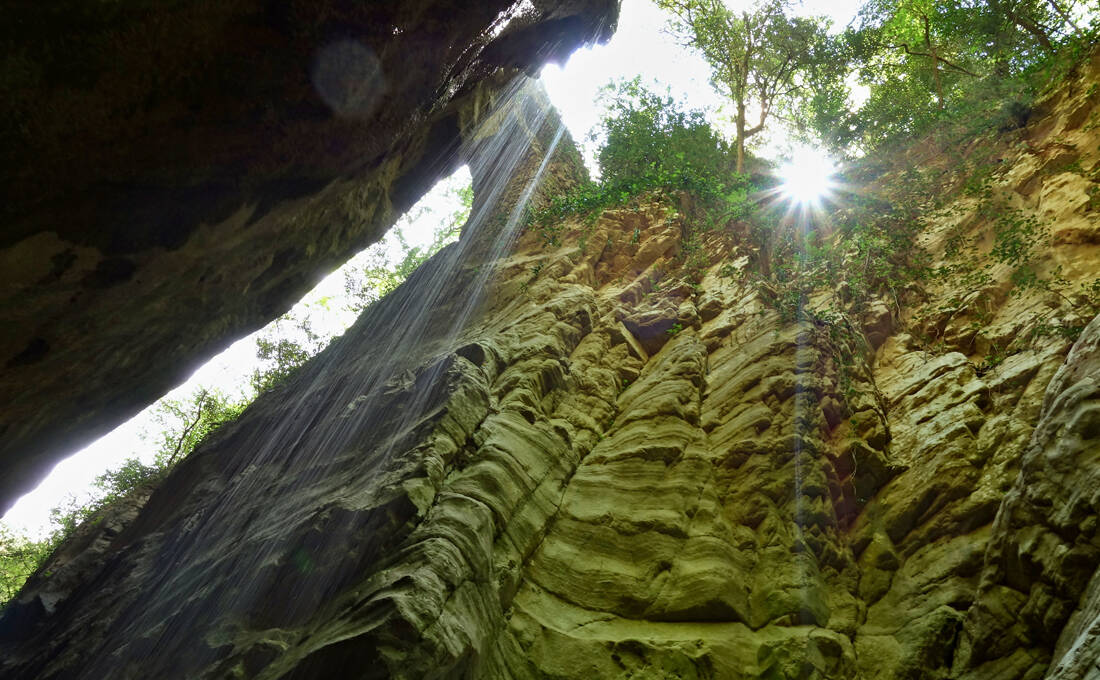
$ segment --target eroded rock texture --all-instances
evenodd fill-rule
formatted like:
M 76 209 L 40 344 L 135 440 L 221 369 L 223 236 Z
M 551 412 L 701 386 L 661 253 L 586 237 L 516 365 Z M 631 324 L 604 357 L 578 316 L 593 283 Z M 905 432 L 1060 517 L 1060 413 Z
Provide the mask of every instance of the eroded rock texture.
M 1100 582 L 1100 540 L 1095 529 L 1100 508 L 1100 317 L 1091 323 L 1049 384 L 1038 423 L 1022 456 L 1020 472 L 999 508 L 987 550 L 978 597 L 963 623 L 965 667 L 979 667 L 969 675 L 980 678 L 993 672 L 1020 677 L 1041 677 L 1055 648 L 1048 678 L 1093 678 L 1100 670 L 1100 602 L 1096 593 Z
M 734 235 L 693 232 L 689 209 L 654 200 L 561 225 L 551 240 L 532 229 L 508 244 L 509 207 L 539 175 L 545 182 L 535 201 L 566 187 L 577 172 L 550 116 L 535 132 L 530 156 L 486 171 L 511 179 L 495 214 L 440 254 L 281 390 L 263 396 L 242 418 L 182 463 L 125 529 L 109 528 L 72 568 L 47 565 L 1 619 L 0 671 L 10 678 L 557 678 L 979 679 L 1096 678 L 1100 642 L 1100 543 L 1098 537 L 1100 320 L 1093 320 L 1076 341 L 1040 336 L 991 363 L 984 350 L 1033 327 L 1037 307 L 1071 314 L 1046 292 L 1010 297 L 1004 269 L 980 292 L 954 290 L 950 280 L 926 292 L 945 302 L 941 312 L 919 321 L 895 300 L 881 300 L 859 319 L 862 339 L 849 345 L 824 323 L 785 319 L 744 273 L 758 253 Z M 1073 215 L 1077 235 L 1095 232 L 1097 217 L 1066 179 L 1042 171 L 1019 183 L 1034 158 L 1055 148 L 1048 136 L 1078 135 L 1085 170 L 1100 165 L 1099 133 L 1083 130 L 1085 118 L 1056 103 L 1024 133 L 1030 146 L 1008 158 L 997 182 L 1034 190 L 1015 194 L 1023 209 Z M 1062 239 L 1039 262 L 1081 279 L 1099 246 L 1089 239 Z M 929 221 L 923 239 L 938 258 L 952 228 L 986 229 L 964 203 Z M 904 331 L 923 324 L 935 329 L 936 347 Z
M 428 0 L 393 3 L 347 1 L 150 3 L 127 0 L 109 3 L 5 3 L 0 38 L 0 185 L 6 189 L 0 216 L 0 511 L 59 460 L 162 395 L 211 355 L 285 311 L 323 276 L 383 234 L 429 187 L 460 164 L 461 130 L 511 74 L 566 55 L 583 42 L 606 38 L 615 26 L 617 3 L 612 0 L 456 3 Z

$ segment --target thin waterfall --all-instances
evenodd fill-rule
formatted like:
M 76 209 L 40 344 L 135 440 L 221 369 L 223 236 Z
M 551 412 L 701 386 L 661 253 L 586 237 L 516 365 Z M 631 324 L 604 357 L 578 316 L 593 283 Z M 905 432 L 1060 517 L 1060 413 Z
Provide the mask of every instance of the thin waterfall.
M 507 253 L 520 232 L 527 203 L 531 200 L 565 131 L 562 124 L 526 78 L 518 78 L 502 93 L 495 108 L 468 137 L 463 153 L 475 179 L 476 204 L 459 240 L 438 253 L 397 290 L 365 311 L 353 327 L 296 375 L 287 386 L 265 395 L 209 448 L 233 453 L 222 461 L 200 450 L 174 473 L 186 490 L 178 500 L 153 499 L 133 531 L 164 530 L 160 544 L 132 544 L 129 549 L 156 551 L 157 575 L 146 592 L 129 594 L 129 609 L 111 624 L 108 642 L 128 641 L 129 649 L 100 649 L 87 661 L 80 678 L 123 677 L 119 664 L 150 677 L 182 677 L 217 660 L 218 646 L 205 637 L 218 622 L 233 621 L 242 631 L 290 625 L 311 616 L 385 551 L 387 536 L 373 534 L 369 521 L 374 507 L 360 508 L 363 497 L 387 503 L 387 484 L 402 477 L 389 468 L 398 449 L 441 398 L 435 386 L 490 288 L 495 263 Z M 294 602 L 270 602 L 270 592 L 297 592 Z M 401 391 L 411 396 L 391 410 L 388 395 Z M 238 545 L 232 554 L 211 554 L 210 546 Z M 319 564 L 319 555 L 342 555 L 332 564 Z M 299 579 L 300 587 L 286 588 L 288 579 Z M 196 644 L 196 631 L 211 647 Z
M 811 347 L 813 322 L 806 308 L 808 300 L 805 292 L 799 292 L 794 322 L 798 327 L 796 336 L 793 367 L 795 389 L 793 401 L 792 426 L 794 481 L 793 493 L 795 536 L 796 544 L 799 548 L 794 557 L 798 573 L 800 593 L 804 610 L 799 616 L 805 618 L 810 596 L 810 586 L 813 575 L 809 567 L 812 551 L 806 537 L 806 509 L 807 499 L 804 494 L 804 464 L 809 455 L 805 450 L 804 438 L 810 435 L 811 412 L 814 407 L 811 398 L 813 361 Z M 811 226 L 808 211 L 798 210 L 794 218 L 798 237 L 796 253 L 799 276 L 806 275 L 806 241 Z

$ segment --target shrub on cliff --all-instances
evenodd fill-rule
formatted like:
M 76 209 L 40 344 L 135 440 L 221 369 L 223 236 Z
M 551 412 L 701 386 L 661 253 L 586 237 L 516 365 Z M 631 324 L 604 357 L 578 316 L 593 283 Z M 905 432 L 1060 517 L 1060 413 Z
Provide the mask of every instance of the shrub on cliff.
M 711 225 L 745 216 L 748 210 L 748 196 L 752 188 L 747 176 L 734 172 L 735 160 L 730 145 L 709 124 L 701 110 L 681 108 L 668 93 L 661 95 L 647 88 L 637 78 L 605 87 L 606 114 L 592 137 L 602 141 L 597 157 L 601 172 L 600 180 L 583 184 L 530 214 L 528 221 L 543 228 L 543 236 L 549 242 L 556 242 L 556 224 L 567 216 L 596 214 L 606 208 L 625 204 L 647 192 L 688 192 L 701 209 L 704 220 Z

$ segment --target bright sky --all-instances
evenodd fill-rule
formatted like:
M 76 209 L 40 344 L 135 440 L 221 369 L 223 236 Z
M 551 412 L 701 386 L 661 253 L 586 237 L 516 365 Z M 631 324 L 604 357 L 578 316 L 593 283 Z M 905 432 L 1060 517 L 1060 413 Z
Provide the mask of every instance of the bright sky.
M 716 111 L 723 103 L 708 85 L 708 68 L 701 58 L 687 51 L 663 30 L 667 18 L 649 0 L 624 0 L 617 32 L 608 44 L 577 51 L 564 66 L 549 65 L 542 71 L 542 81 L 575 140 L 583 144 L 590 129 L 598 122 L 601 111 L 595 103 L 600 88 L 610 81 L 641 75 L 645 81 L 655 80 L 670 87 L 674 96 L 694 107 Z M 91 482 L 106 470 L 119 466 L 126 458 L 137 457 L 149 463 L 154 448 L 142 441 L 141 433 L 152 427 L 153 406 L 56 466 L 39 487 L 21 499 L 2 519 L 8 526 L 40 537 L 48 531 L 49 511 L 71 494 L 83 501 L 89 497 Z M 256 364 L 254 334 L 240 340 L 197 371 L 188 381 L 170 392 L 166 398 L 185 399 L 200 386 L 217 388 L 233 395 L 243 391 Z M 416 223 L 405 226 L 404 231 L 410 245 L 427 245 L 440 221 L 459 208 L 447 195 L 455 183 L 468 182 L 468 172 L 463 178 L 443 181 L 409 213 L 416 214 L 419 206 L 429 208 Z M 343 291 L 343 274 L 339 270 L 322 281 L 300 304 L 307 304 L 325 296 L 334 297 L 333 314 L 324 318 L 314 317 L 314 328 L 327 328 L 331 334 L 341 333 L 353 320 L 338 301 Z M 802 13 L 831 16 L 836 30 L 843 28 L 854 15 L 860 0 L 802 3 Z M 394 238 L 377 245 L 395 258 L 400 251 Z M 586 149 L 591 166 L 593 149 Z

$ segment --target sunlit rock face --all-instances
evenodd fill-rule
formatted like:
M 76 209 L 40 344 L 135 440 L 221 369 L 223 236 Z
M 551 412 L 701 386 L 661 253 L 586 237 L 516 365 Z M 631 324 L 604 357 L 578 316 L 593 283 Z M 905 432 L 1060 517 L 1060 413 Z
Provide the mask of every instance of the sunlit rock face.
M 614 29 L 618 4 L 612 0 L 453 3 L 430 0 L 385 3 L 343 1 L 271 2 L 243 1 L 162 5 L 130 1 L 56 7 L 31 2 L 7 9 L 0 128 L 0 313 L 0 510 L 5 508 L 59 460 L 165 393 L 213 353 L 280 314 L 326 273 L 381 236 L 397 216 L 458 163 L 460 112 L 486 98 L 503 71 L 532 70 L 588 41 L 606 39 Z
M 920 321 L 897 300 L 883 300 L 858 320 L 867 342 L 841 349 L 825 324 L 784 320 L 743 273 L 758 253 L 734 236 L 691 232 L 691 206 L 652 201 L 522 233 L 511 245 L 515 201 L 529 192 L 537 204 L 577 179 L 576 155 L 550 115 L 469 135 L 490 158 L 509 159 L 512 147 L 491 138 L 509 129 L 531 137 L 527 155 L 477 169 L 481 207 L 495 186 L 500 200 L 473 226 L 280 390 L 263 396 L 243 417 L 182 463 L 127 526 L 104 534 L 58 584 L 45 567 L 0 622 L 0 673 L 6 678 L 323 678 L 962 679 L 1089 678 L 1097 672 L 1100 606 L 1100 427 L 1097 420 L 1100 320 L 1093 320 L 1076 341 L 1042 336 L 993 366 L 980 362 L 988 344 L 1023 333 L 1046 303 L 1043 292 L 1009 297 L 1000 269 L 977 295 L 951 280 L 926 291 L 942 314 Z M 1085 128 L 1076 94 L 1049 102 L 1022 133 L 1026 147 L 1005 149 L 1000 182 L 1033 189 L 1013 196 L 1023 210 L 1051 212 L 1054 234 L 1071 217 L 1077 235 L 1097 226 L 1097 214 L 1072 191 L 1076 181 L 1036 163 L 1073 139 L 1086 171 L 1100 164 L 1100 131 Z M 1094 275 L 1097 241 L 1058 238 L 1040 257 L 1076 282 Z M 959 223 L 973 235 L 986 228 L 963 198 L 944 220 L 930 220 L 921 239 L 934 254 Z M 933 349 L 906 331 L 926 323 L 940 342 Z M 1071 91 L 1100 78 L 1099 62 Z

